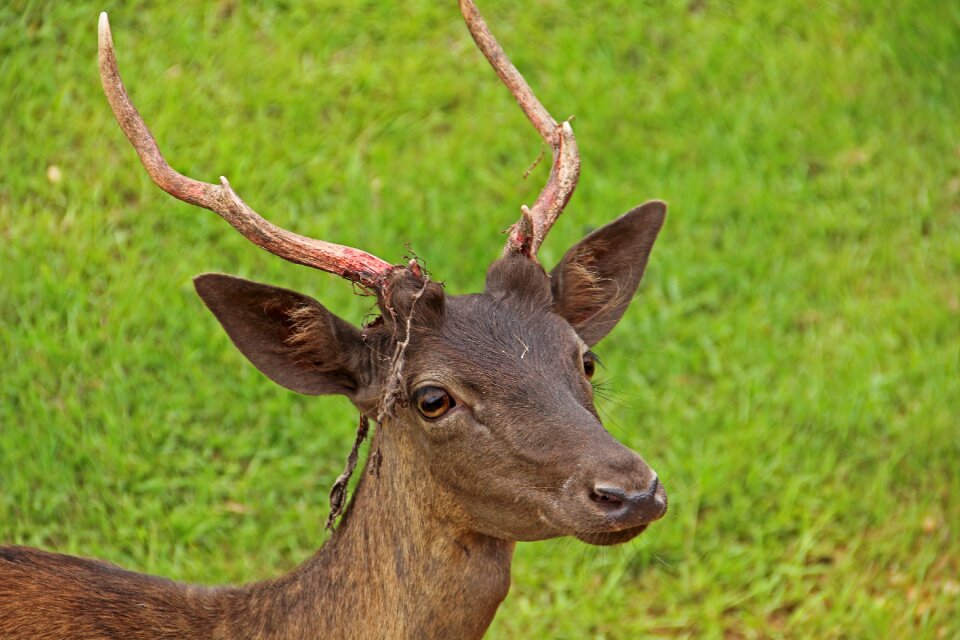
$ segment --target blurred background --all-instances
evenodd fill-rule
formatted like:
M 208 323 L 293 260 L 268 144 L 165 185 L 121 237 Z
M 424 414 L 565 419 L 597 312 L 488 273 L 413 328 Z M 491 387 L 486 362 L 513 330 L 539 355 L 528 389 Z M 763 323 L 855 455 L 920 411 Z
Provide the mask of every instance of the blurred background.
M 670 492 L 671 512 L 634 543 L 606 550 L 567 540 L 518 545 L 512 591 L 490 630 L 491 638 L 957 638 L 960 626 L 960 3 L 937 0 L 801 1 L 483 0 L 480 5 L 498 38 L 556 119 L 573 116 L 584 164 L 580 187 L 540 253 L 548 268 L 582 235 L 648 198 L 665 198 L 671 209 L 638 297 L 620 325 L 597 349 L 602 360 L 600 408 L 610 431 L 656 467 Z M 303 291 L 352 321 L 361 322 L 373 305 L 335 277 L 286 263 L 255 248 L 212 213 L 176 202 L 150 183 L 102 97 L 96 63 L 96 16 L 108 10 L 126 85 L 174 168 L 203 181 L 226 175 L 241 196 L 268 219 L 300 233 L 360 247 L 395 262 L 411 247 L 452 294 L 479 290 L 487 264 L 501 252 L 504 230 L 545 183 L 548 161 L 522 179 L 541 150 L 539 139 L 472 43 L 454 2 L 53 2 L 12 0 L 0 13 L 0 540 L 91 556 L 187 582 L 242 582 L 274 575 L 299 563 L 323 542 L 328 493 L 351 445 L 356 414 L 344 398 L 303 398 L 272 384 L 244 360 L 192 291 L 192 275 L 219 270 Z

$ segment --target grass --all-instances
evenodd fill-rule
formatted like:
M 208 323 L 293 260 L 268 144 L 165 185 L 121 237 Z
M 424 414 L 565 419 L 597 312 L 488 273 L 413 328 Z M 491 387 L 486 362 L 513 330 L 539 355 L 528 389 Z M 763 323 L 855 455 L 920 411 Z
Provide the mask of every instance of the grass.
M 671 512 L 636 543 L 600 550 L 569 540 L 519 545 L 511 593 L 489 632 L 492 638 L 954 638 L 960 636 L 960 272 L 960 5 L 936 0 L 803 2 L 625 1 L 515 3 L 487 0 L 481 6 L 507 50 L 557 118 L 575 114 L 584 167 L 580 188 L 541 253 L 548 266 L 585 232 L 649 197 L 669 200 L 672 209 L 640 294 L 620 326 L 599 348 L 613 395 L 600 405 L 610 430 L 657 467 L 671 495 Z M 301 290 L 358 323 L 370 307 L 338 279 L 284 263 L 250 246 L 214 215 L 173 201 L 150 184 L 100 95 L 95 59 L 97 11 L 109 9 L 127 86 L 176 168 L 210 182 L 223 173 L 252 206 L 283 226 L 400 259 L 408 242 L 454 293 L 477 289 L 521 203 L 533 201 L 546 167 L 524 182 L 521 175 L 538 153 L 536 136 L 472 45 L 452 1 L 263 3 L 13 2 L 0 7 L 0 500 L 0 539 L 96 557 L 185 581 L 239 583 L 294 567 L 322 542 L 327 493 L 349 446 L 354 419 L 346 400 L 298 397 L 270 383 L 243 361 L 192 291 L 191 275 L 221 270 Z

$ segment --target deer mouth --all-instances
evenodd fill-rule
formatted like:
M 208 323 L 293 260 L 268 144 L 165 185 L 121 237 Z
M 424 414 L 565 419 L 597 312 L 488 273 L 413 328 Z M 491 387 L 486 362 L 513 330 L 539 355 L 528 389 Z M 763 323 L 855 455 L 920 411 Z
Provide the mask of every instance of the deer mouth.
M 575 534 L 575 537 L 583 542 L 597 546 L 608 546 L 620 544 L 627 542 L 637 537 L 647 529 L 648 524 L 642 524 L 637 526 L 616 531 L 600 532 L 579 532 Z

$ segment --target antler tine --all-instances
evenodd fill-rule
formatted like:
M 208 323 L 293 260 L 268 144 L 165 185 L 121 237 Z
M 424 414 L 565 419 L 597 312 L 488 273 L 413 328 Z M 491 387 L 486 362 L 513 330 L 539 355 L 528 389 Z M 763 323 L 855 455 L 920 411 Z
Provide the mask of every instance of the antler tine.
M 563 211 L 575 188 L 579 177 L 580 167 L 579 154 L 572 128 L 567 120 L 558 124 L 539 101 L 526 81 L 511 62 L 483 19 L 473 0 L 459 0 L 460 8 L 472 37 L 481 51 L 517 101 L 524 113 L 552 149 L 553 163 L 548 181 L 540 193 L 532 208 L 522 207 L 521 219 L 511 229 L 504 253 L 521 253 L 533 258 L 551 227 Z
M 281 228 L 264 219 L 246 204 L 233 190 L 225 177 L 221 177 L 219 185 L 201 182 L 180 174 L 168 165 L 151 133 L 126 92 L 118 70 L 108 18 L 105 12 L 100 14 L 98 33 L 100 73 L 104 91 L 119 125 L 135 149 L 152 180 L 167 193 L 187 203 L 212 210 L 228 222 L 247 239 L 269 252 L 291 262 L 333 273 L 369 289 L 380 290 L 388 274 L 397 267 L 375 256 L 354 248 L 305 237 Z

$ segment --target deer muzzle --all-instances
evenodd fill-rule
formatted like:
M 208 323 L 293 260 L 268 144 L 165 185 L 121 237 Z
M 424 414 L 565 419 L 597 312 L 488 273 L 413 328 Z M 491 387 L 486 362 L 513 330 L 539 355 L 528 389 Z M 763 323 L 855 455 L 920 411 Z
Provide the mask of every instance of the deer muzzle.
M 567 490 L 562 502 L 567 506 L 567 515 L 577 519 L 575 536 L 588 543 L 604 545 L 624 542 L 642 533 L 649 524 L 663 517 L 667 510 L 668 502 L 665 489 L 658 476 L 639 455 L 613 440 L 603 457 L 597 457 L 581 467 L 583 471 L 566 483 Z

